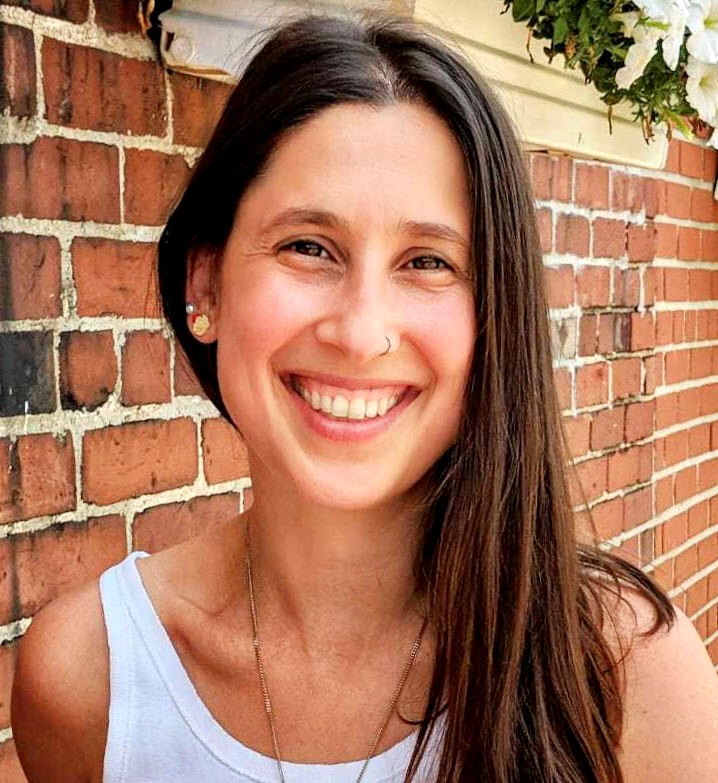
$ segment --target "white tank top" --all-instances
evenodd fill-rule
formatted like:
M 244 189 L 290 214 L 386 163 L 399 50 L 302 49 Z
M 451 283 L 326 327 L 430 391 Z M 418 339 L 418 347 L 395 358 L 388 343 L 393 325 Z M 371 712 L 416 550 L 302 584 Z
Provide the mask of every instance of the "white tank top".
M 143 552 L 133 552 L 123 561 L 104 572 L 100 579 L 100 591 L 109 645 L 110 679 L 109 726 L 104 760 L 103 783 L 160 783 L 279 783 L 276 761 L 251 749 L 224 730 L 200 698 L 146 592 L 135 563 L 137 558 L 148 556 Z M 354 783 L 362 767 L 362 760 L 328 765 L 283 762 L 287 783 Z M 402 783 L 416 736 L 411 736 L 371 760 L 361 783 Z M 416 782 L 430 781 L 430 759 L 437 756 L 434 742 L 426 755 Z

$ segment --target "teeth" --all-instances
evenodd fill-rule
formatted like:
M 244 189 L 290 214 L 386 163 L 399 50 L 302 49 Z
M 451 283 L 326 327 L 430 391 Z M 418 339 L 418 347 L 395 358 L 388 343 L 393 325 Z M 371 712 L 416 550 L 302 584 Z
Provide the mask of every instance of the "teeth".
M 336 418 L 347 418 L 358 421 L 384 415 L 399 402 L 399 395 L 378 399 L 366 400 L 362 398 L 354 398 L 350 400 L 340 394 L 334 398 L 327 395 L 321 395 L 316 391 L 310 391 L 295 380 L 294 387 L 306 402 L 311 406 L 313 410 L 322 412 Z
M 355 398 L 350 401 L 348 411 L 348 418 L 360 420 L 365 418 L 366 404 L 362 398 Z
M 331 415 L 340 418 L 346 418 L 349 410 L 349 402 L 344 396 L 339 395 L 332 401 Z

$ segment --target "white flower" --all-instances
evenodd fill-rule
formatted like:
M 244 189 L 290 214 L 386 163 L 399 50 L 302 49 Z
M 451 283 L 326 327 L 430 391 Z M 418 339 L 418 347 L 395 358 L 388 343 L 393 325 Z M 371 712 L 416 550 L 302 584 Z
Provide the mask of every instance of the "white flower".
M 626 12 L 624 13 L 618 13 L 614 14 L 610 17 L 612 20 L 620 22 L 622 26 L 622 33 L 625 38 L 634 38 L 634 31 L 641 17 L 640 12 Z
M 687 20 L 687 10 L 676 3 L 669 9 L 667 17 L 667 29 L 661 33 L 662 40 L 662 51 L 664 60 L 666 64 L 671 70 L 675 70 L 678 64 L 680 50 L 684 40 Z
M 687 19 L 687 24 L 692 34 L 688 39 L 687 44 L 688 52 L 696 58 L 708 63 L 714 64 L 718 63 L 718 0 L 692 0 L 688 10 Z
M 615 78 L 617 86 L 621 89 L 628 89 L 633 83 L 637 79 L 642 75 L 646 67 L 655 54 L 658 36 L 647 36 L 631 45 L 627 53 L 624 66 L 617 71 Z
M 686 87 L 686 96 L 689 103 L 696 111 L 701 119 L 707 123 L 715 126 L 718 112 L 718 65 L 706 63 L 689 56 L 686 69 L 688 76 Z
M 644 15 L 653 20 L 667 22 L 673 11 L 678 10 L 686 11 L 689 0 L 634 0 L 634 3 L 643 11 Z

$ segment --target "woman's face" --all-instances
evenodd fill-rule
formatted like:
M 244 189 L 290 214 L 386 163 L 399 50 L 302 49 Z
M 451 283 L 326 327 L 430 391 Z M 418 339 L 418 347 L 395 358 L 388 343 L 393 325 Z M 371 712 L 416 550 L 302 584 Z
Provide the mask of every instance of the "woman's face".
M 227 410 L 244 437 L 255 469 L 293 486 L 304 499 L 344 509 L 361 509 L 401 498 L 416 483 L 455 440 L 475 336 L 470 250 L 471 216 L 467 177 L 460 147 L 441 119 L 422 105 L 403 103 L 383 108 L 345 104 L 325 110 L 290 133 L 274 151 L 266 169 L 243 196 L 222 261 L 217 300 L 211 312 L 213 327 L 205 339 L 218 339 L 218 380 Z

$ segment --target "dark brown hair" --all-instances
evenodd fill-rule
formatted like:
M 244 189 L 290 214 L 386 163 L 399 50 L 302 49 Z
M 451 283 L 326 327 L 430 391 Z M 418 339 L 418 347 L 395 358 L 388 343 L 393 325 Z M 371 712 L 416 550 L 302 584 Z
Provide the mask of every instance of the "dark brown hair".
M 529 182 L 512 124 L 484 80 L 452 49 L 403 20 L 311 17 L 296 20 L 273 32 L 248 65 L 160 240 L 159 279 L 164 311 L 205 391 L 226 417 L 216 374 L 216 350 L 191 338 L 183 306 L 188 266 L 197 251 L 221 257 L 240 199 L 285 134 L 325 108 L 344 102 L 383 106 L 400 101 L 420 101 L 445 120 L 463 150 L 472 196 L 477 337 L 458 440 L 426 476 L 425 525 L 415 573 L 438 641 L 427 710 L 407 779 L 414 777 L 437 713 L 445 711 L 443 743 L 437 770 L 440 783 L 537 781 L 543 783 L 619 783 L 622 779 L 616 752 L 621 730 L 621 681 L 619 663 L 604 635 L 606 595 L 635 588 L 655 606 L 654 630 L 674 619 L 670 603 L 639 569 L 577 540 L 566 475 L 567 456 L 553 377 L 542 261 Z

